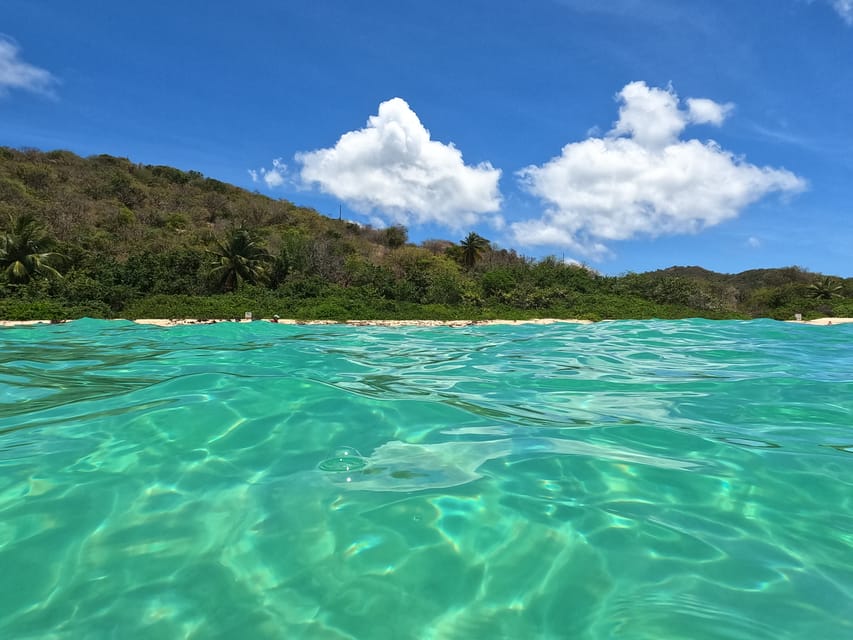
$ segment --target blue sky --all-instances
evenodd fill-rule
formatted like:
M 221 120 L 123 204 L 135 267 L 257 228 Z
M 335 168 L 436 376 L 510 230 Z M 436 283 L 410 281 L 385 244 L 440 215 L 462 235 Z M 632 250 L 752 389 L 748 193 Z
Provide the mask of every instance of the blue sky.
M 527 256 L 553 255 L 584 262 L 608 275 L 690 264 L 724 272 L 791 264 L 850 278 L 853 250 L 853 0 L 434 0 L 273 2 L 200 0 L 136 3 L 83 0 L 3 0 L 0 15 L 0 145 L 123 156 L 137 162 L 177 166 L 337 216 L 375 225 L 406 223 L 412 241 L 434 238 L 460 239 L 471 230 Z

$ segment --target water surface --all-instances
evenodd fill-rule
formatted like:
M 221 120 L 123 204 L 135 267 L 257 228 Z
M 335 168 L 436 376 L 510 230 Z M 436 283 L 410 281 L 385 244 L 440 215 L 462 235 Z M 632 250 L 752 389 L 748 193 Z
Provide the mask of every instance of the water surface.
M 417 327 L 286 326 L 260 323 L 161 328 L 86 319 L 62 325 L 0 329 L 0 638 L 494 638 L 744 638 L 851 638 L 853 628 L 853 326 L 814 327 L 770 322 L 611 322 L 592 325 Z

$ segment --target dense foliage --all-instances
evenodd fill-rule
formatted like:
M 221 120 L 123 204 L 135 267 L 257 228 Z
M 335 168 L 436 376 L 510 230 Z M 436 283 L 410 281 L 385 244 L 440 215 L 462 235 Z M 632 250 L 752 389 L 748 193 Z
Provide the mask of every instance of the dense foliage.
M 552 317 L 590 318 L 765 317 L 781 318 L 853 315 L 853 280 L 812 273 L 796 267 L 750 271 L 735 275 L 713 273 L 697 267 L 676 267 L 656 272 L 605 277 L 585 267 L 550 258 L 534 261 L 497 247 L 473 231 L 458 242 L 431 240 L 413 246 L 403 226 L 378 229 L 320 215 L 315 211 L 228 185 L 193 171 L 139 164 L 109 156 L 82 158 L 66 151 L 15 150 L 0 147 L 0 319 L 91 317 L 230 318 L 251 310 L 257 317 L 274 315 L 307 319 L 472 319 Z

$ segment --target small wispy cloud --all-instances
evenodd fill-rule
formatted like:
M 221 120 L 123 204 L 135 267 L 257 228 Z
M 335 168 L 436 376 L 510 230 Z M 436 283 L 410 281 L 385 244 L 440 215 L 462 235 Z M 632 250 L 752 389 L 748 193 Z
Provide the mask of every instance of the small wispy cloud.
M 54 90 L 59 80 L 48 71 L 28 63 L 20 58 L 20 48 L 12 38 L 0 33 L 0 96 L 4 95 L 13 89 L 25 90 L 50 96 L 54 96 Z
M 251 178 L 254 183 L 264 182 L 269 190 L 278 187 L 285 183 L 287 170 L 287 165 L 283 162 L 281 158 L 277 158 L 272 161 L 272 169 L 263 168 L 256 169 L 249 169 L 248 172 Z
M 824 132 L 820 135 L 808 135 L 792 130 L 784 123 L 770 127 L 753 121 L 745 121 L 745 125 L 750 129 L 756 138 L 776 144 L 787 145 L 799 148 L 810 153 L 834 157 L 840 162 L 848 166 L 853 166 L 849 155 L 850 139 L 835 131 L 829 132 Z
M 853 25 L 853 0 L 832 0 L 832 5 L 835 10 L 848 25 Z
M 750 236 L 746 241 L 746 245 L 751 248 L 757 248 L 761 247 L 762 243 L 760 239 L 754 236 Z

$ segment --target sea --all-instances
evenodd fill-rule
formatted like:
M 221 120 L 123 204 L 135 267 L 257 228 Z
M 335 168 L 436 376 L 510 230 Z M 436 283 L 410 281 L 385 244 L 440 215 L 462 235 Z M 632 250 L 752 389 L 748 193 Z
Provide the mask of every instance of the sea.
M 119 321 L 83 319 L 63 324 L 0 328 L 0 639 L 488 639 L 853 639 L 853 325 L 818 327 L 769 321 L 611 321 L 592 324 L 401 327 L 311 326 L 248 322 L 162 328 Z

